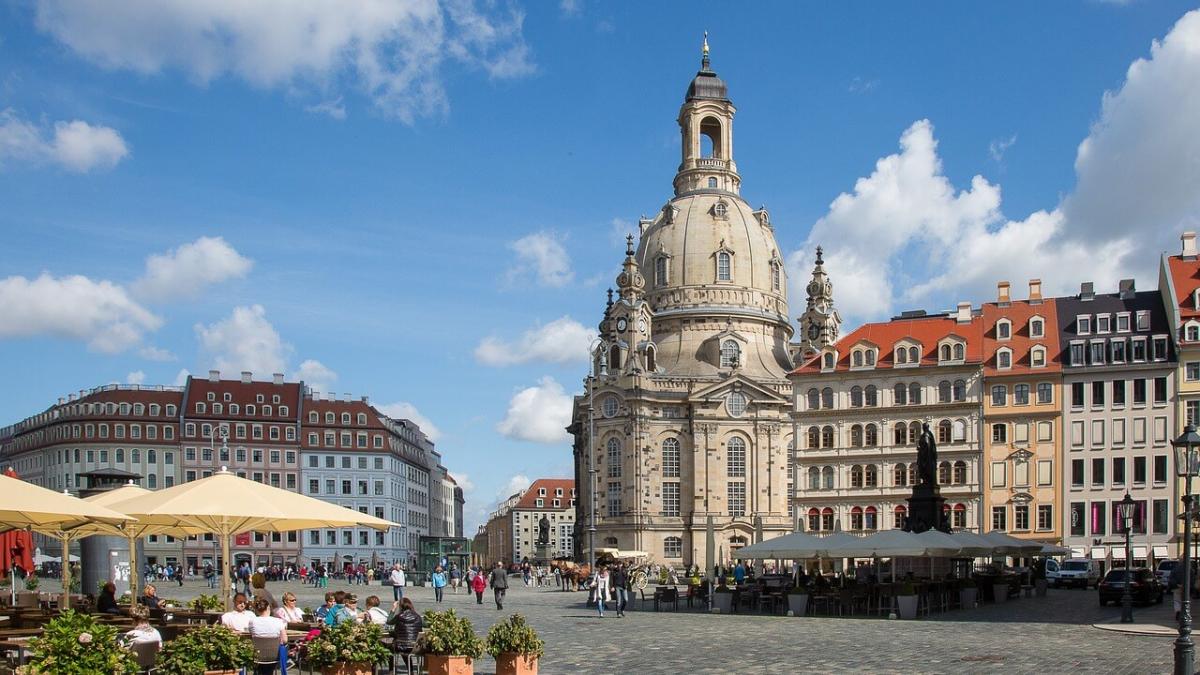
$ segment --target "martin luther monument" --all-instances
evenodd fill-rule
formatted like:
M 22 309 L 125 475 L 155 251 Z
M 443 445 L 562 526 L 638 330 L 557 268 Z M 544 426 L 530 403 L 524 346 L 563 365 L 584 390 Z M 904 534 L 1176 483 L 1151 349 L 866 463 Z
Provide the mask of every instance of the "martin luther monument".
M 941 496 L 937 478 L 937 449 L 935 440 L 928 423 L 925 423 L 917 446 L 917 466 L 918 482 L 914 486 L 912 496 L 908 498 L 908 515 L 904 528 L 907 531 L 918 533 L 933 529 L 948 533 L 950 529 L 948 520 L 944 511 L 945 498 Z

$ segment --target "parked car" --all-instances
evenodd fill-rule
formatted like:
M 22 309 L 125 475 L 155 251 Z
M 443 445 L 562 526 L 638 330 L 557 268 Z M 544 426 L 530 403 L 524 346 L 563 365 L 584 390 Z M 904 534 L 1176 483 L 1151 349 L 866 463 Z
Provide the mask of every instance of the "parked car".
M 1048 582 L 1055 587 L 1094 587 L 1099 583 L 1101 574 L 1099 561 L 1088 558 L 1072 558 L 1051 565 L 1052 560 L 1047 560 L 1046 574 Z
M 1169 592 L 1175 590 L 1170 580 L 1172 572 L 1179 561 L 1175 560 L 1164 560 L 1159 562 L 1155 574 L 1160 584 Z
M 1148 568 L 1136 568 L 1129 570 L 1123 569 L 1110 570 L 1098 585 L 1099 601 L 1102 607 L 1110 601 L 1120 602 L 1127 579 L 1131 577 L 1130 586 L 1130 592 L 1134 603 L 1163 603 L 1164 589 L 1154 574 Z

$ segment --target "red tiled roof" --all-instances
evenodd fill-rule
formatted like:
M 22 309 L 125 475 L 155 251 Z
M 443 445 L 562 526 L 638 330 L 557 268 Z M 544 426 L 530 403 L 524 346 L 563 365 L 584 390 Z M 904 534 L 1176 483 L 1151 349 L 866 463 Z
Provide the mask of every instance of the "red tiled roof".
M 1167 258 L 1169 271 L 1178 303 L 1181 319 L 1200 317 L 1200 309 L 1196 308 L 1193 298 L 1194 293 L 1200 286 L 1200 259 L 1186 260 L 1181 256 L 1171 256 Z
M 938 315 L 928 317 L 895 319 L 887 322 L 867 323 L 848 334 L 836 343 L 839 359 L 834 370 L 841 372 L 850 370 L 850 362 L 852 347 L 860 342 L 868 342 L 879 348 L 879 355 L 875 369 L 894 368 L 894 344 L 902 340 L 909 339 L 921 344 L 921 366 L 936 365 L 938 361 L 937 349 L 939 341 L 949 336 L 958 336 L 966 341 L 965 363 L 981 363 L 982 345 L 981 318 L 973 315 L 971 322 L 959 324 L 953 316 Z M 794 370 L 794 374 L 811 374 L 821 372 L 821 356 L 819 355 Z
M 573 479 L 547 479 L 536 479 L 513 508 L 515 510 L 558 510 L 570 508 L 570 501 L 573 497 L 570 491 L 576 486 Z M 562 497 L 556 497 L 562 500 L 557 508 L 552 506 L 556 488 L 561 488 L 563 492 Z M 543 496 L 539 497 L 538 490 L 543 487 L 547 493 Z M 536 501 L 540 498 L 544 500 L 542 507 L 536 506 Z
M 1006 306 L 1001 306 L 997 303 L 987 303 L 982 306 L 984 349 L 984 372 L 988 376 L 1032 373 L 1057 372 L 1061 370 L 1059 331 L 1055 299 L 1049 298 L 1036 305 L 1027 301 L 1012 301 Z M 1032 368 L 1030 358 L 1032 346 L 1040 344 L 1046 348 L 1046 367 Z M 1012 367 L 1001 370 L 997 368 L 996 353 L 1002 346 L 1012 350 Z M 1029 322 L 1036 315 L 1044 320 L 1043 338 L 1034 339 L 1029 335 Z M 1011 322 L 1011 337 L 1007 340 L 998 340 L 996 334 L 996 324 L 1003 317 Z
M 358 400 L 332 400 L 305 398 L 303 408 L 302 425 L 306 427 L 333 427 L 349 429 L 388 431 L 380 420 L 381 414 L 366 401 Z M 341 423 L 341 413 L 349 413 L 352 421 L 347 426 Z M 325 412 L 331 412 L 335 414 L 335 420 L 331 425 L 325 422 Z M 363 425 L 358 425 L 358 417 L 360 413 L 366 415 L 367 423 Z M 318 412 L 318 422 L 310 422 L 311 412 Z
M 206 402 L 209 391 L 216 394 L 215 402 L 226 403 L 223 398 L 224 393 L 231 393 L 231 402 L 243 407 L 248 404 L 253 405 L 283 405 L 289 407 L 289 416 L 294 417 L 300 398 L 300 384 L 295 382 L 276 385 L 272 382 L 254 381 L 246 384 L 240 380 L 221 380 L 214 382 L 206 378 L 190 377 L 188 388 L 188 399 L 185 403 L 185 415 L 194 412 L 194 401 Z M 278 404 L 273 402 L 273 395 L 281 396 Z M 256 399 L 259 394 L 264 395 L 264 401 L 260 402 Z

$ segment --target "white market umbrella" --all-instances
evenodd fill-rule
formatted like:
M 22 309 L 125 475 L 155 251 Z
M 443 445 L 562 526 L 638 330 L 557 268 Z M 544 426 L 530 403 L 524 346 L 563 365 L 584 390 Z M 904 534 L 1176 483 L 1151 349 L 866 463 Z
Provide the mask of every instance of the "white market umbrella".
M 927 530 L 927 531 L 915 534 L 914 537 L 927 547 L 925 555 L 932 557 L 955 557 L 973 554 L 963 551 L 962 545 L 949 534 L 936 530 Z
M 980 535 L 972 532 L 964 531 L 953 533 L 949 536 L 961 546 L 963 556 L 982 557 L 989 557 L 993 555 L 995 551 L 996 544 Z
M 741 559 L 761 559 L 768 558 L 791 559 L 811 559 L 819 556 L 821 549 L 819 543 L 823 538 L 801 532 L 793 533 L 770 539 L 740 549 L 734 553 L 734 557 Z
M 1070 555 L 1072 550 L 1069 548 L 1052 544 L 1044 544 L 1040 552 L 1040 555 L 1045 556 Z
M 863 537 L 841 534 L 823 538 L 824 550 L 823 557 L 837 558 L 914 557 L 926 555 L 926 547 L 919 542 L 914 533 L 893 529 L 880 531 L 868 536 Z
M 1003 532 L 994 530 L 980 536 L 995 546 L 994 553 L 1004 555 L 1034 555 L 1041 551 L 1043 544 L 1039 542 L 1034 542 L 1013 537 Z

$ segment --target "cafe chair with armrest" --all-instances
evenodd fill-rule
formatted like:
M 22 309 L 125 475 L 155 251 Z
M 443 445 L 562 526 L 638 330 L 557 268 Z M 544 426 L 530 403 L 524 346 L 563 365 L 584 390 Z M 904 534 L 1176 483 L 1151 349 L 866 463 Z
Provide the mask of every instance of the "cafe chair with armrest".
M 255 652 L 255 673 L 262 675 L 273 673 L 278 669 L 281 643 L 278 637 L 251 637 Z

